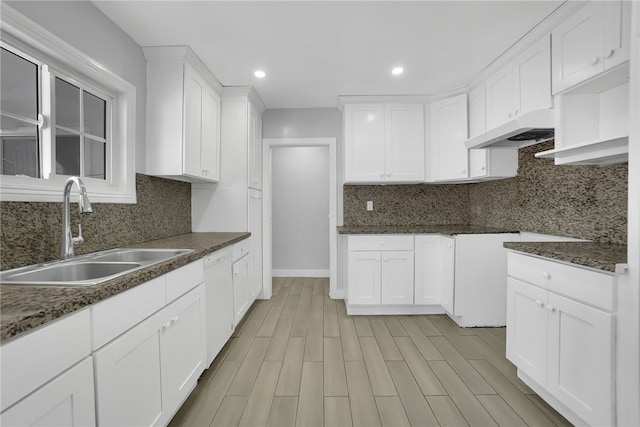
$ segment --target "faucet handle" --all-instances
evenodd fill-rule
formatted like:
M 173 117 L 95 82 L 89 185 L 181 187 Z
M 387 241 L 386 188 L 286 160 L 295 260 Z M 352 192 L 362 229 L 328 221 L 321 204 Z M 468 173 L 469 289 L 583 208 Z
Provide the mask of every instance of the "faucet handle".
M 76 237 L 72 237 L 72 243 L 73 245 L 80 244 L 84 242 L 84 239 L 82 235 L 82 224 L 78 224 L 78 236 Z

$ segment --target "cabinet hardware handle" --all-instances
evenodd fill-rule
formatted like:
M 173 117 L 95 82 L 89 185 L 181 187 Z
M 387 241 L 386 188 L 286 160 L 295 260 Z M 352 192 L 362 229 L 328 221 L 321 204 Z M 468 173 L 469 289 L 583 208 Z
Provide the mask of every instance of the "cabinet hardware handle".
M 517 116 L 519 112 L 520 111 L 516 110 L 514 112 L 514 116 Z
M 511 118 L 512 117 L 512 113 L 511 112 L 508 114 L 508 118 Z
M 553 313 L 554 312 L 556 311 L 556 308 L 550 305 L 547 305 L 548 310 Z
M 384 174 L 380 174 L 380 178 L 384 178 Z
M 551 276 L 550 273 L 546 272 L 543 272 L 542 275 L 545 279 L 550 279 Z
M 540 307 L 544 307 L 544 303 L 540 300 L 536 299 L 536 301 L 535 301 L 538 306 Z
M 599 63 L 600 59 L 599 57 L 595 57 L 593 60 L 592 58 L 591 65 L 595 65 Z
M 391 177 L 391 173 L 387 173 L 387 177 Z
M 611 58 L 615 53 L 615 49 L 610 49 L 608 53 L 605 57 L 605 59 L 607 58 Z
M 376 258 L 376 262 L 380 262 L 380 258 Z
M 463 175 L 466 174 L 466 169 L 463 169 L 461 172 Z
M 482 166 L 480 169 L 483 171 L 485 171 L 486 167 L 485 169 L 485 166 Z

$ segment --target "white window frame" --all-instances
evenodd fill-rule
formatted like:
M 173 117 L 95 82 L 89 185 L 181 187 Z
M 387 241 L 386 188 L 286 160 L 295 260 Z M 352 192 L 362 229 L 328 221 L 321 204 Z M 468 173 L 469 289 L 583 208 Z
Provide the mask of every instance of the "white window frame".
M 93 59 L 7 5 L 3 4 L 0 19 L 2 30 L 1 37 L 3 47 L 22 52 L 29 57 L 37 59 L 41 64 L 41 81 L 43 86 L 51 85 L 51 80 L 43 74 L 50 72 L 62 74 L 65 80 L 74 79 L 92 92 L 97 88 L 97 94 L 105 94 L 112 97 L 111 138 L 111 156 L 107 163 L 107 179 L 84 179 L 91 202 L 108 203 L 136 203 L 135 177 L 136 87 Z M 63 185 L 68 176 L 51 174 L 47 179 L 46 168 L 52 169 L 54 158 L 49 146 L 49 153 L 42 149 L 43 178 L 4 175 L 0 177 L 0 200 L 6 201 L 61 202 Z M 41 131 L 42 144 L 51 144 L 51 140 L 47 140 L 47 135 L 51 136 L 50 126 L 54 125 L 51 121 L 51 111 L 46 111 L 49 100 L 50 87 L 44 87 L 40 89 L 42 112 L 45 122 Z

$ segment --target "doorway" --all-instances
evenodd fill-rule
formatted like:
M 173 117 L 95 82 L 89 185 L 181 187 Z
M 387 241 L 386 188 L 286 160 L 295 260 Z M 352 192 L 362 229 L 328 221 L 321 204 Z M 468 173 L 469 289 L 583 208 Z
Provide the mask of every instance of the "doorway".
M 263 281 L 268 292 L 267 298 L 271 296 L 272 277 L 294 276 L 299 277 L 329 277 L 330 295 L 335 295 L 337 258 L 336 205 L 336 138 L 287 138 L 283 139 L 265 138 L 263 144 L 264 195 L 263 200 Z

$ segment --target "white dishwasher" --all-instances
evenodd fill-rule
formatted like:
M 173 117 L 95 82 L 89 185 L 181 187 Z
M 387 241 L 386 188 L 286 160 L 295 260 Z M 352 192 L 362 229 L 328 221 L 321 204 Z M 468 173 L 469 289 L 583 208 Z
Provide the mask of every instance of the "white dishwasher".
M 234 295 L 232 273 L 232 249 L 230 247 L 210 254 L 204 258 L 204 274 L 206 306 L 207 367 L 212 362 L 230 337 L 234 329 Z

